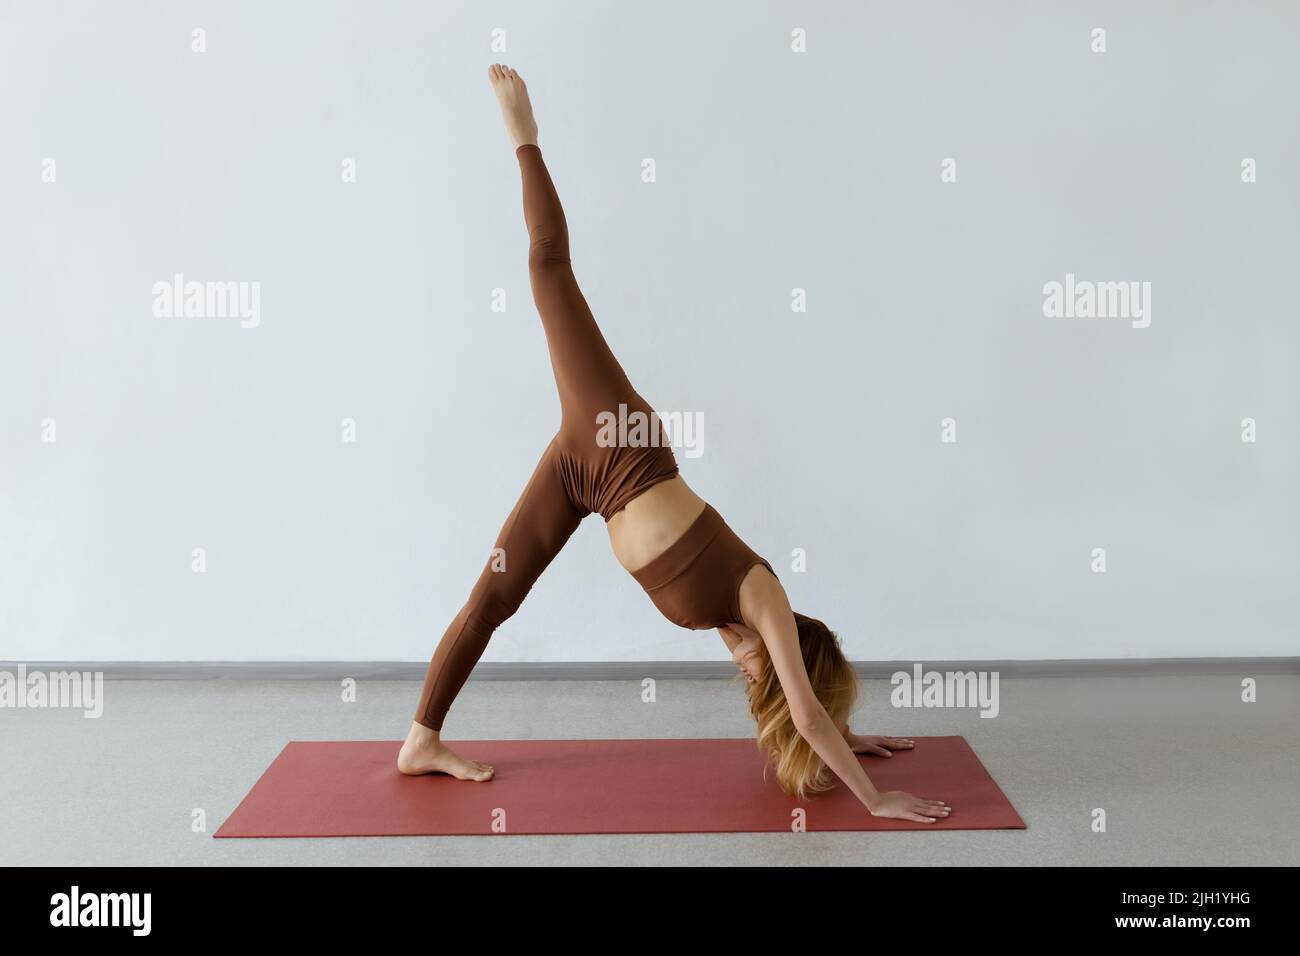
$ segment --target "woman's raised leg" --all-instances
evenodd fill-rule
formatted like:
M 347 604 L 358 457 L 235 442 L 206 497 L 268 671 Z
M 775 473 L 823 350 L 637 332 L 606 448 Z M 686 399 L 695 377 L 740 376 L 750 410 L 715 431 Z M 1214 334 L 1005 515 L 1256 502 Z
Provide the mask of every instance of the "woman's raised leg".
M 529 275 L 534 301 L 546 335 L 550 357 L 566 425 L 576 424 L 576 418 L 594 434 L 596 413 L 607 410 L 616 411 L 619 403 L 636 403 L 638 396 L 606 341 L 580 289 L 571 264 L 567 223 L 553 183 L 537 145 L 522 145 L 515 150 L 521 171 L 524 215 L 529 235 Z
M 636 392 L 605 339 L 579 287 L 572 267 L 566 216 L 537 142 L 537 129 L 525 84 L 515 71 L 495 65 L 489 72 L 520 165 L 524 217 L 529 237 L 528 265 L 533 298 L 544 328 L 564 418 L 562 434 L 571 439 L 576 432 L 588 441 L 595 439 L 597 414 L 604 411 L 617 412 L 620 403 L 649 414 L 650 408 Z

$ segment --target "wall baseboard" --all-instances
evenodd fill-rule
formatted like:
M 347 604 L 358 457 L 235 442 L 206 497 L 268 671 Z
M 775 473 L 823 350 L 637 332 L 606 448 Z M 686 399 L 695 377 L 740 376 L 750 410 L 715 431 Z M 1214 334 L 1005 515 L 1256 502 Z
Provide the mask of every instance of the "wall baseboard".
M 272 661 L 174 661 L 152 662 L 99 661 L 0 661 L 0 670 L 15 671 L 20 664 L 28 671 L 97 671 L 112 679 L 210 680 L 332 680 L 347 677 L 380 680 L 423 680 L 428 664 L 424 662 Z M 854 667 L 861 679 L 887 679 L 897 671 L 913 672 L 918 663 L 926 671 L 997 671 L 1001 678 L 1123 676 L 1300 674 L 1300 657 L 1205 658 L 854 662 Z M 482 662 L 474 669 L 472 680 L 640 680 L 648 676 L 658 679 L 728 679 L 739 675 L 733 663 L 719 661 L 648 661 L 640 662 Z

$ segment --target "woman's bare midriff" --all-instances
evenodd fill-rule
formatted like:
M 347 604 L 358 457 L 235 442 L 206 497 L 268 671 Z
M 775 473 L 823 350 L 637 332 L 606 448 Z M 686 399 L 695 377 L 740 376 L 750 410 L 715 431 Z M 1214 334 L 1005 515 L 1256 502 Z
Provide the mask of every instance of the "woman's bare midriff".
M 646 566 L 680 538 L 705 509 L 706 503 L 678 476 L 656 483 L 635 498 L 613 516 L 607 524 L 614 556 L 627 571 L 634 571 Z

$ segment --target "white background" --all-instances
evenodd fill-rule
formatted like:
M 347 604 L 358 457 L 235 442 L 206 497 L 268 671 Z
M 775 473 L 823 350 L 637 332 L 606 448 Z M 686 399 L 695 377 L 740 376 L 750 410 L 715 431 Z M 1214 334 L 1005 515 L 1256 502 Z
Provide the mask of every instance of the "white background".
M 271 3 L 157 3 L 0 4 L 0 658 L 44 660 L 424 660 L 468 593 L 500 525 L 559 421 L 544 341 L 529 295 L 518 169 L 484 73 L 493 60 L 517 66 L 533 90 L 544 154 L 568 212 L 574 271 L 637 389 L 656 407 L 704 416 L 704 457 L 678 457 L 685 477 L 783 577 L 795 607 L 830 622 L 855 660 L 1294 655 L 1300 570 L 1296 393 L 1300 17 L 1294 4 Z M 612 558 L 601 518 L 592 515 L 487 650 L 485 661 L 720 659 L 716 637 L 673 628 Z M 1082 279 L 1152 282 L 1152 324 L 1043 317 L 1041 286 L 1070 272 Z M 153 317 L 151 286 L 179 271 L 189 279 L 261 282 L 261 324 Z M 939 442 L 942 418 L 957 419 L 958 443 Z M 1090 52 L 1092 28 L 1107 29 L 1108 53 Z M 793 28 L 808 30 L 808 53 L 789 51 Z M 957 159 L 958 183 L 939 182 L 944 157 Z M 1239 440 L 1245 416 L 1258 420 L 1258 443 Z M 206 28 L 208 52 L 191 52 L 191 28 Z M 1246 156 L 1258 160 L 1258 183 L 1239 181 Z M 1107 574 L 1089 570 L 1094 547 L 1107 549 Z M 207 549 L 207 574 L 191 573 L 193 548 Z M 357 160 L 358 183 L 340 182 L 344 157 Z M 357 420 L 357 443 L 340 441 L 341 419 Z M 808 572 L 790 571 L 792 549 L 807 549 Z M 807 289 L 808 312 L 790 311 L 793 288 Z M 44 158 L 57 161 L 57 183 L 40 182 Z M 640 181 L 644 158 L 656 160 L 658 182 Z M 45 418 L 57 421 L 57 443 L 40 442 Z M 489 309 L 496 287 L 506 289 L 507 312 Z M 505 29 L 506 52 L 490 49 L 493 28 Z

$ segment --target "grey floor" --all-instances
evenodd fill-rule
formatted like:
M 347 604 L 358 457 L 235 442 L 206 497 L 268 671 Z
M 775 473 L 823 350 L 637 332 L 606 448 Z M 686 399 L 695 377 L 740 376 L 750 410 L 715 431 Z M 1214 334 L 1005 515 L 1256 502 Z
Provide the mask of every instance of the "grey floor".
M 973 711 L 893 709 L 886 681 L 866 680 L 853 725 L 858 732 L 965 736 L 1029 826 L 1025 831 L 770 834 L 213 840 L 213 833 L 289 739 L 399 739 L 406 731 L 420 685 L 409 681 L 359 681 L 357 703 L 342 703 L 337 682 L 232 680 L 109 680 L 103 717 L 92 721 L 71 710 L 0 710 L 0 865 L 434 864 L 967 865 L 1297 865 L 1300 827 L 1300 675 L 1003 678 L 1000 716 L 986 720 Z M 470 681 L 444 727 L 445 739 L 744 736 L 753 732 L 738 683 L 720 680 L 659 681 L 657 703 L 642 703 L 637 681 Z M 1241 703 L 1241 679 L 1258 678 L 1258 703 Z M 1106 810 L 1107 833 L 1092 832 L 1093 808 Z M 206 813 L 206 832 L 192 831 L 194 810 Z

